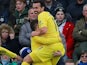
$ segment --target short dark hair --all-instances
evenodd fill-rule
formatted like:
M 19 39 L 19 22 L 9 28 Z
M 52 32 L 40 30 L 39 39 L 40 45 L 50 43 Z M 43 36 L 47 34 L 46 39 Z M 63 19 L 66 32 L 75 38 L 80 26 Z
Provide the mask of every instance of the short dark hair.
M 38 24 L 38 20 L 36 19 L 37 20 L 32 20 L 32 22 L 30 22 L 30 24 L 32 31 L 35 31 L 36 27 Z
M 43 2 L 44 1 L 38 0 L 34 0 L 33 3 L 40 3 L 40 6 L 43 7 L 45 6 Z

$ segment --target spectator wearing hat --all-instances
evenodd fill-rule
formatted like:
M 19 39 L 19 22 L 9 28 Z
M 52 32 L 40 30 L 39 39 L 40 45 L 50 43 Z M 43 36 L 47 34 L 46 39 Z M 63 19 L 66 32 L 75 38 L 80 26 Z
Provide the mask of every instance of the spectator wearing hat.
M 56 9 L 55 13 L 57 14 L 55 16 L 57 24 L 59 28 L 60 33 L 61 33 L 64 35 L 66 42 L 65 46 L 66 44 L 66 54 L 67 58 L 72 59 L 72 55 L 74 48 L 74 40 L 72 34 L 74 28 L 74 24 L 69 20 L 67 20 L 67 15 L 66 17 L 65 11 L 63 7 L 58 7 L 60 8 Z

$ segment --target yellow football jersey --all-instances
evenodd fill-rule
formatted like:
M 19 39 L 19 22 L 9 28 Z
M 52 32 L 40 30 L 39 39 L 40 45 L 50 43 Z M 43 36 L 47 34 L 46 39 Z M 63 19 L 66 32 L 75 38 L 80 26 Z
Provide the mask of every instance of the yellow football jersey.
M 44 12 L 46 11 L 42 12 L 42 13 L 38 15 L 38 20 L 39 28 L 46 27 L 47 27 L 48 30 L 46 34 L 44 34 L 44 36 L 49 37 L 58 37 L 56 38 L 61 37 L 57 35 L 59 35 L 58 28 L 58 27 L 55 21 L 53 16 L 48 12 Z M 59 38 L 59 40 L 60 40 L 60 39 Z
M 31 39 L 32 42 L 31 42 L 32 44 L 31 43 L 32 50 L 35 49 L 40 46 L 43 45 L 43 42 L 45 42 L 44 44 L 47 44 L 48 45 L 48 44 L 53 44 L 53 43 L 61 43 L 63 41 L 61 39 L 58 31 L 58 28 L 53 16 L 49 12 L 45 12 L 45 11 L 39 14 L 38 16 L 38 25 L 39 25 L 39 28 L 46 27 L 48 28 L 48 30 L 47 33 L 40 36 L 34 37 L 34 39 L 36 39 L 35 41 Z M 40 40 L 44 40 L 42 41 L 42 45 Z M 47 39 L 44 39 L 44 38 L 47 38 Z M 37 43 L 34 42 L 36 41 Z M 38 44 L 37 44 L 38 43 Z
M 32 51 L 34 52 L 30 53 L 30 55 L 34 61 L 37 61 L 42 60 L 40 61 L 45 62 L 49 60 L 53 57 L 53 52 L 58 51 L 58 50 L 61 51 L 62 55 L 64 55 L 65 51 L 64 47 L 62 43 L 62 41 L 59 34 L 57 25 L 55 21 L 53 16 L 48 12 L 43 12 L 39 14 L 38 17 L 38 22 L 39 28 L 46 27 L 47 27 L 47 31 L 48 29 L 47 33 L 39 36 L 35 36 L 31 38 L 31 43 Z M 61 57 L 57 57 L 52 60 L 52 61 L 56 61 L 51 63 L 53 63 L 53 65 L 55 65 L 60 58 Z
M 8 50 L 3 47 L 0 47 L 0 54 L 4 54 L 12 58 L 16 58 L 17 56 L 18 55 Z

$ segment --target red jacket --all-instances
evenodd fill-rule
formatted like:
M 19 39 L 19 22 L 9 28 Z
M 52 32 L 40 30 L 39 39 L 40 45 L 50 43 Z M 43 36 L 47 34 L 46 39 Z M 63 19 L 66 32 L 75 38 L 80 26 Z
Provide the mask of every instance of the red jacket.
M 69 59 L 70 58 L 71 59 L 72 58 L 72 54 L 74 49 L 74 40 L 72 35 L 74 27 L 74 24 L 71 22 L 66 22 L 64 28 L 63 27 L 63 32 L 61 32 L 65 35 L 66 43 L 66 49 L 67 49 L 66 53 Z

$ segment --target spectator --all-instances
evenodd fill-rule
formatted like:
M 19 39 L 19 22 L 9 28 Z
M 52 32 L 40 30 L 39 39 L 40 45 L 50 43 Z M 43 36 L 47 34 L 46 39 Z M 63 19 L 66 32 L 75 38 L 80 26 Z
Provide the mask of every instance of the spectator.
M 15 11 L 16 5 L 15 7 L 16 3 L 16 0 L 10 0 L 10 6 L 9 7 L 10 15 L 12 15 Z
M 30 25 L 31 21 L 37 19 L 37 13 L 34 12 L 33 8 L 30 8 L 28 12 L 28 21 L 21 27 L 19 37 L 19 41 L 21 45 L 26 47 L 26 46 L 31 48 L 31 43 L 30 39 L 32 30 L 31 29 Z
M 44 0 L 45 6 L 45 10 L 50 12 L 54 17 L 55 15 L 55 9 L 60 6 L 62 6 L 62 4 L 56 1 L 52 0 Z
M 17 54 L 19 54 L 19 52 L 21 48 L 20 44 L 18 43 L 19 42 L 14 39 L 15 36 L 13 35 L 15 35 L 13 29 L 9 26 L 6 24 L 1 24 L 0 28 L 0 32 L 1 42 L 1 46 Z M 4 56 L 5 55 L 2 56 L 3 58 Z M 8 59 L 7 62 L 9 62 Z M 7 56 L 5 56 L 5 57 L 6 57 Z M 2 59 L 2 61 L 3 61 L 3 60 Z
M 18 65 L 16 61 L 12 61 L 10 57 L 6 55 L 1 55 L 0 61 L 0 65 Z
M 77 63 L 77 65 L 87 65 L 87 50 L 84 51 L 83 50 L 80 56 L 80 59 Z
M 3 55 L 1 56 L 1 60 L 0 61 L 4 63 L 5 62 L 5 63 L 8 63 L 10 61 L 6 59 L 9 59 L 9 56 L 10 58 L 13 58 L 19 61 L 22 61 L 22 58 L 20 56 L 10 51 L 7 49 L 3 47 L 0 47 L 0 55 Z M 4 59 L 5 61 L 3 61 Z M 8 58 L 7 58 L 8 57 Z M 2 58 L 3 58 L 3 59 Z M 7 61 L 7 62 L 6 62 Z
M 80 55 L 82 50 L 87 50 L 87 3 L 85 6 L 84 4 L 83 11 L 83 17 L 79 20 L 77 21 L 73 32 L 73 36 L 75 40 L 75 47 L 74 51 L 73 56 L 74 61 L 76 62 L 80 59 Z
M 66 0 L 68 3 L 68 5 L 76 2 L 76 0 Z
M 15 40 L 15 35 L 14 37 L 15 34 L 12 28 L 6 24 L 1 24 L 0 28 L 0 32 L 1 42 L 1 46 L 6 48 L 11 51 L 17 54 L 19 54 L 19 49 L 20 51 L 21 47 L 17 40 Z M 15 49 L 16 49 L 16 50 L 15 51 Z
M 67 17 L 65 11 L 63 7 L 59 7 L 55 12 L 56 13 L 55 18 L 56 18 L 56 22 L 57 22 L 60 33 L 62 33 L 64 36 L 66 41 L 65 46 L 66 44 L 66 54 L 67 58 L 71 59 L 72 58 L 72 54 L 74 49 L 74 40 L 72 35 L 74 27 L 74 25 L 71 21 L 67 20 Z
M 0 24 L 3 23 L 7 23 L 8 22 L 9 12 L 9 3 L 10 5 L 9 1 L 11 0 L 0 0 Z
M 76 3 L 76 0 L 54 0 L 60 2 L 63 6 L 66 12 L 67 7 L 71 4 Z
M 20 28 L 24 23 L 25 16 L 26 18 L 28 15 L 28 8 L 26 6 L 26 1 L 24 0 L 16 0 L 16 9 L 14 14 L 13 15 L 16 20 L 15 22 L 11 22 L 10 20 L 9 25 L 14 25 L 12 27 L 14 28 L 15 34 L 18 39 Z
M 85 4 L 86 4 L 85 0 L 76 0 L 76 3 L 73 3 L 68 6 L 66 12 L 70 14 L 72 18 L 72 22 L 75 24 L 77 20 L 78 20 L 83 16 L 82 13 L 82 9 Z

